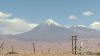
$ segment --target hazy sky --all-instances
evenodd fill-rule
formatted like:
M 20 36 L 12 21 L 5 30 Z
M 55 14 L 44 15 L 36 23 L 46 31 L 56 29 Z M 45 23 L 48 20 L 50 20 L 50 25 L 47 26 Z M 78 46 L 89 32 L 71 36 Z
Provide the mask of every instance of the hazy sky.
M 100 3 L 100 0 L 0 0 L 0 12 L 3 12 L 0 14 L 7 13 L 12 14 L 12 17 L 13 17 L 17 18 L 16 17 L 24 20 L 29 23 L 36 23 L 38 24 L 48 19 L 52 19 L 51 18 L 60 23 L 60 24 L 67 25 L 83 25 L 88 26 L 88 27 L 92 25 L 93 26 L 95 26 L 96 23 L 96 27 L 99 27 L 100 29 L 100 5 L 99 7 Z M 13 18 L 10 18 L 10 20 L 13 19 Z

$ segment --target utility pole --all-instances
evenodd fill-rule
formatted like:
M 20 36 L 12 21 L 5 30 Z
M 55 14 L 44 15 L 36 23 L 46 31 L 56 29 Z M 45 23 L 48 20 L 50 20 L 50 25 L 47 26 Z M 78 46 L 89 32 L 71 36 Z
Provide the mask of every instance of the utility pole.
M 72 54 L 74 54 L 74 50 L 73 43 L 74 45 L 73 40 L 74 42 L 73 38 L 74 39 L 72 35 Z
M 14 53 L 14 46 L 11 46 L 11 50 L 13 51 L 10 52 Z
M 4 48 L 4 42 L 2 42 L 0 46 L 0 52 L 1 54 L 1 50 L 2 52 Z
M 72 54 L 75 54 L 76 56 L 77 52 L 77 36 L 72 36 Z
M 36 52 L 35 45 L 34 41 L 32 45 L 33 45 L 33 52 L 35 55 Z
M 49 56 L 51 56 L 51 52 L 50 54 L 51 51 L 51 48 L 49 48 L 48 51 Z
M 79 54 L 81 55 L 82 54 L 83 42 L 82 41 L 78 44 L 80 45 L 79 48 Z

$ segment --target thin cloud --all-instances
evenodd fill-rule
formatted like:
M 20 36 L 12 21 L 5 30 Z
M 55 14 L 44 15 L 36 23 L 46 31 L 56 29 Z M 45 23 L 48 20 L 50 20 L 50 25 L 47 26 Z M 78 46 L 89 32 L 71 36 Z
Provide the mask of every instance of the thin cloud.
M 99 29 L 100 31 L 100 22 L 96 21 L 94 21 L 91 25 L 90 23 L 90 28 L 97 29 Z
M 8 16 L 12 16 L 12 14 L 3 12 L 0 12 L 0 19 L 10 17 Z
M 9 16 L 13 17 L 9 14 L 4 13 L 4 14 L 3 16 L 3 11 L 0 15 L 1 16 L 0 19 L 0 34 L 17 34 L 25 32 L 30 30 L 37 26 L 39 24 L 30 23 L 20 18 L 14 18 L 8 19 L 8 15 Z M 6 18 L 5 19 L 5 17 L 6 17 Z
M 91 11 L 84 11 L 83 14 L 85 16 L 93 16 L 95 14 Z
M 68 18 L 68 19 L 73 20 L 77 19 L 78 17 L 74 15 L 70 15 Z

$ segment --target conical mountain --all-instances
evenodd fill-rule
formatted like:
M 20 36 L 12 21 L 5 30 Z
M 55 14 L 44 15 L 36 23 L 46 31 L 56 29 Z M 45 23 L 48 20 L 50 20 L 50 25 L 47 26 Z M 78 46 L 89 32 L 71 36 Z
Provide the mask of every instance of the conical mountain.
M 26 41 L 32 41 L 36 40 L 39 41 L 37 40 L 42 41 L 62 41 L 72 39 L 70 38 L 73 34 L 74 36 L 74 31 L 70 30 L 71 29 L 66 28 L 55 21 L 51 19 L 48 19 L 48 20 L 42 23 L 35 28 L 28 32 L 26 32 L 22 34 L 17 35 L 15 36 L 19 37 L 19 39 Z

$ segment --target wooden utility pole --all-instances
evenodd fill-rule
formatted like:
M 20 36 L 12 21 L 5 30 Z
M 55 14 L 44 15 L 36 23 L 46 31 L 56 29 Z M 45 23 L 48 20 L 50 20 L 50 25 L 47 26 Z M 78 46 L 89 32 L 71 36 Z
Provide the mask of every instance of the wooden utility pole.
M 73 38 L 74 38 L 72 35 L 72 54 L 74 54 L 74 50 L 73 43 L 74 45 L 73 40 L 74 42 Z
M 36 52 L 35 45 L 34 41 L 32 45 L 33 45 L 33 52 L 35 55 Z
M 10 52 L 14 53 L 14 46 L 11 46 L 11 50 L 13 51 Z
M 72 54 L 75 54 L 76 56 L 77 52 L 77 38 L 76 37 L 78 36 L 72 36 Z
M 4 42 L 2 42 L 0 46 L 0 52 L 3 51 L 4 47 Z
M 75 38 L 75 54 L 77 54 L 77 41 L 76 36 L 74 36 Z
M 48 51 L 49 56 L 51 56 L 51 48 L 49 48 Z

